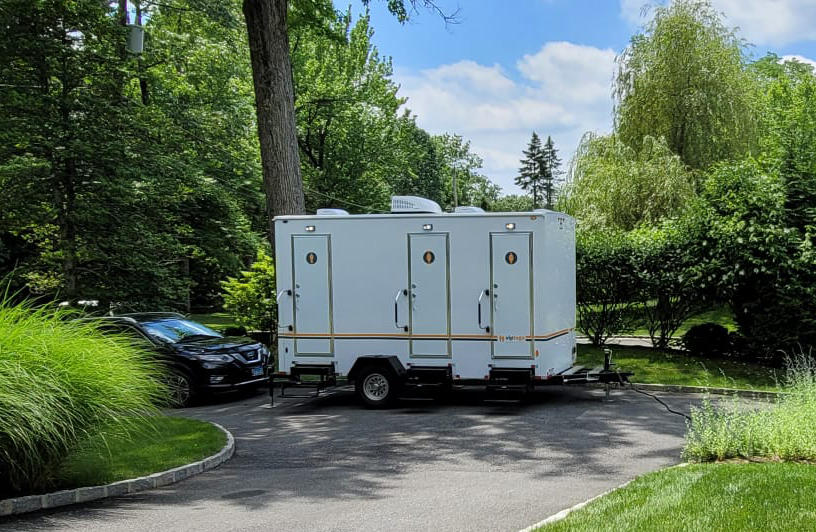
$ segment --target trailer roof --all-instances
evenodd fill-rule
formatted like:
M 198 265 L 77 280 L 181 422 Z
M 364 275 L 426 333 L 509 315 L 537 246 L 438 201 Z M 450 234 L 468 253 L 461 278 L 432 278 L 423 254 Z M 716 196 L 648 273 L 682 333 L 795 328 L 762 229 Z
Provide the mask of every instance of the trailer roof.
M 400 218 L 447 218 L 451 217 L 460 218 L 505 217 L 523 217 L 552 215 L 554 214 L 572 219 L 571 216 L 561 212 L 543 209 L 524 212 L 496 212 L 474 213 L 443 213 L 439 214 L 433 213 L 387 213 L 365 214 L 333 215 L 319 215 L 315 214 L 303 215 L 286 215 L 273 217 L 273 220 L 294 220 L 319 219 L 323 220 L 328 219 L 336 220 L 343 219 L 372 219 L 385 218 L 389 219 Z

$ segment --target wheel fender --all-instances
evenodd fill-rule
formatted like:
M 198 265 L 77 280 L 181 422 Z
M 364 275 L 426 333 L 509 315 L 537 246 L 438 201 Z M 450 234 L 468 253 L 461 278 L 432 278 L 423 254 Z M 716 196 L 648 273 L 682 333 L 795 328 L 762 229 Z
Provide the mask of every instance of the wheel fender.
M 348 373 L 347 378 L 348 382 L 353 382 L 361 370 L 367 367 L 381 367 L 390 369 L 401 381 L 406 377 L 407 372 L 397 356 L 391 355 L 366 355 L 357 358 Z

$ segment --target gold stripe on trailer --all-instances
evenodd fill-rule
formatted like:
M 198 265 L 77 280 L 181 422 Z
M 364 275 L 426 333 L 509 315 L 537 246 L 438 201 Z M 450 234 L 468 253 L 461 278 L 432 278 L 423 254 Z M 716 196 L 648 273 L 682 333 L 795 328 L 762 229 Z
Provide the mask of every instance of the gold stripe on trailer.
M 406 333 L 336 333 L 332 334 L 322 333 L 282 333 L 277 336 L 284 338 L 317 338 L 321 339 L 336 338 L 373 339 L 439 339 L 464 340 L 496 340 L 500 337 L 493 335 L 459 335 L 431 334 L 413 335 Z M 570 328 L 543 335 L 525 336 L 523 341 L 538 340 L 548 340 L 572 332 L 574 328 Z

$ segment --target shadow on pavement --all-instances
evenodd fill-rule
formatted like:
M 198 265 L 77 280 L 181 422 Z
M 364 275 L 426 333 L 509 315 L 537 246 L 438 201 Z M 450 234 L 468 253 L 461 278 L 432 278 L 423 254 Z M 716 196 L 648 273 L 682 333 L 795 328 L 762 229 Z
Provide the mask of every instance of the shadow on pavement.
M 171 411 L 175 415 L 215 421 L 230 430 L 236 438 L 236 456 L 217 469 L 169 487 L 66 509 L 41 512 L 0 523 L 0 530 L 30 531 L 39 530 L 83 529 L 87 523 L 114 522 L 147 509 L 183 507 L 188 511 L 205 510 L 214 504 L 233 506 L 252 512 L 280 502 L 319 503 L 332 500 L 377 499 L 393 496 L 406 472 L 419 470 L 455 472 L 514 473 L 531 480 L 542 479 L 569 481 L 577 477 L 590 481 L 628 477 L 678 461 L 685 427 L 683 418 L 668 413 L 650 399 L 627 391 L 614 392 L 614 402 L 604 402 L 602 389 L 555 387 L 537 390 L 527 401 L 486 401 L 484 392 L 455 391 L 438 400 L 406 399 L 390 410 L 366 410 L 359 406 L 352 392 L 340 392 L 314 399 L 278 399 L 270 409 L 266 390 L 253 396 L 219 398 L 194 408 Z M 687 410 L 692 398 L 670 397 L 673 408 Z

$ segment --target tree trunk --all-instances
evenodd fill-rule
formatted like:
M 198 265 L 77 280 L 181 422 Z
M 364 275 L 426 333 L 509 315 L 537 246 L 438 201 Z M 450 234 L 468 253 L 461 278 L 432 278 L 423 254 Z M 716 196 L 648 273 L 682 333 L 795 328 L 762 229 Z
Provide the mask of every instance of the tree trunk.
M 294 93 L 287 28 L 287 0 L 243 0 L 243 11 L 247 26 L 254 86 L 264 185 L 269 223 L 269 237 L 274 251 L 274 225 L 272 220 L 275 215 L 302 214 L 305 209 L 298 148 L 294 104 Z

